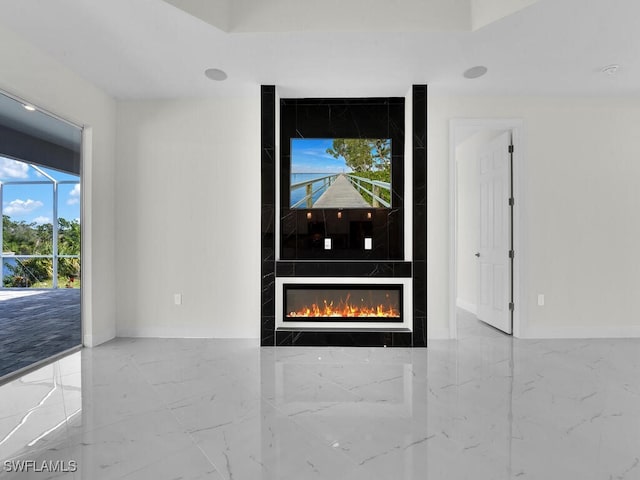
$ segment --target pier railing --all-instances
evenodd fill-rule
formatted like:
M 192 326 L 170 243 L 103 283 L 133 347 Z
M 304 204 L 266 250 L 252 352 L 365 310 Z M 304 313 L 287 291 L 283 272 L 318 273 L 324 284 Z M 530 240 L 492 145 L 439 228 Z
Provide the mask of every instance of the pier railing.
M 354 174 L 346 174 L 347 177 L 352 185 L 356 188 L 359 193 L 365 192 L 372 197 L 372 207 L 379 207 L 381 206 L 389 208 L 391 207 L 391 203 L 380 196 L 381 192 L 385 191 L 389 192 L 389 198 L 391 198 L 391 183 L 368 179 L 363 177 L 359 177 Z
M 338 173 L 316 178 L 291 184 L 290 189 L 291 192 L 300 188 L 305 188 L 305 196 L 300 200 L 291 206 L 290 208 L 295 208 L 299 207 L 303 204 L 305 204 L 306 208 L 312 208 L 313 204 L 313 197 L 317 192 L 325 190 L 332 184 L 339 175 Z

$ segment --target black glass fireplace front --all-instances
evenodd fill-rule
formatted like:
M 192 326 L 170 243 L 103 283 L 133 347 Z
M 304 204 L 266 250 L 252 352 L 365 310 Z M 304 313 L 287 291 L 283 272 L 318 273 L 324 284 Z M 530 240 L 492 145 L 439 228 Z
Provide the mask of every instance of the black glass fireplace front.
M 402 284 L 382 285 L 304 284 L 284 284 L 284 315 L 283 322 L 334 322 L 338 321 L 359 322 L 393 322 L 402 323 Z

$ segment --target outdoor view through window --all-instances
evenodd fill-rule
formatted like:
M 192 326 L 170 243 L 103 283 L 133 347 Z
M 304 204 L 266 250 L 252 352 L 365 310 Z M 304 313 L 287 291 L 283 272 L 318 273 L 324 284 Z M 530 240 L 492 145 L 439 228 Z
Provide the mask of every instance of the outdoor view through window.
M 3 222 L 0 234 L 0 262 L 2 273 L 0 280 L 0 379 L 81 345 L 81 193 L 80 158 L 82 129 L 8 96 L 0 94 L 0 202 Z
M 2 210 L 3 220 L 2 243 L 2 283 L 3 287 L 50 288 L 80 288 L 80 185 L 78 176 L 6 158 L 0 157 L 0 181 L 2 185 Z

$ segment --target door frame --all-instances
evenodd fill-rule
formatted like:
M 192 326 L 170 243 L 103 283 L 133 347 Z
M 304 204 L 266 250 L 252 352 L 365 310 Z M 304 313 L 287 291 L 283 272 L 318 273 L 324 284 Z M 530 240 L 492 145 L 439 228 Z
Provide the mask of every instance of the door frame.
M 512 175 L 513 179 L 513 195 L 515 199 L 513 214 L 513 247 L 515 254 L 513 262 L 513 301 L 515 305 L 513 315 L 513 337 L 523 337 L 526 328 L 525 287 L 525 277 L 523 273 L 523 267 L 526 257 L 525 233 L 526 227 L 526 185 L 525 181 L 526 175 L 524 123 L 522 119 L 514 118 L 497 119 L 493 118 L 454 118 L 449 120 L 449 212 L 448 216 L 449 230 L 449 246 L 448 250 L 449 270 L 449 296 L 448 300 L 449 314 L 449 336 L 453 339 L 457 338 L 457 318 L 456 314 L 457 288 L 457 245 L 458 241 L 457 222 L 457 194 L 456 141 L 461 129 L 477 128 L 481 129 L 510 130 L 512 134 L 512 142 L 514 146 Z
M 91 264 L 92 256 L 91 252 L 92 238 L 91 217 L 88 213 L 91 209 L 91 186 L 88 180 L 92 156 L 92 127 L 79 122 L 70 120 L 61 115 L 54 113 L 49 109 L 41 107 L 39 103 L 28 101 L 23 97 L 13 93 L 4 88 L 0 88 L 0 94 L 10 98 L 24 105 L 32 105 L 39 111 L 49 116 L 78 129 L 81 131 L 80 159 L 80 221 L 81 225 L 80 252 L 81 279 L 80 298 L 80 347 L 94 347 L 94 340 L 90 333 L 93 328 L 93 321 L 91 301 L 92 297 L 92 273 Z M 25 367 L 29 370 L 40 366 L 41 362 Z M 42 360 L 45 363 L 49 363 L 59 355 L 55 355 L 49 359 Z M 72 349 L 62 353 L 66 356 Z M 25 373 L 20 371 L 21 375 Z

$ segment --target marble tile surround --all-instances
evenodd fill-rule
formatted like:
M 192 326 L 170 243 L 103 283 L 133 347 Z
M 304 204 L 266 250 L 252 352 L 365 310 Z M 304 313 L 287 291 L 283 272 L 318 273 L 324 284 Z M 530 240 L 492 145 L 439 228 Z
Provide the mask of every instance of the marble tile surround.
M 120 339 L 73 355 L 0 387 L 0 479 L 224 479 L 228 480 L 285 479 L 448 479 L 580 479 L 640 479 L 640 340 L 551 340 L 529 341 L 510 338 L 468 317 L 460 319 L 461 331 L 458 341 L 431 341 L 428 349 L 397 348 L 261 347 L 254 340 Z M 78 461 L 79 471 L 60 475 L 3 473 L 4 460 L 14 459 Z
M 346 262 L 333 259 L 329 262 L 291 261 L 276 261 L 276 219 L 282 212 L 276 212 L 275 190 L 276 158 L 276 91 L 273 85 L 261 85 L 261 258 L 261 346 L 286 345 L 338 345 L 360 346 L 364 345 L 404 347 L 427 347 L 427 271 L 426 266 L 427 244 L 427 85 L 412 85 L 411 105 L 412 165 L 405 165 L 396 158 L 395 179 L 405 176 L 396 167 L 411 168 L 413 178 L 412 217 L 413 231 L 403 233 L 412 235 L 413 250 L 411 262 L 366 261 Z M 411 332 L 368 332 L 364 336 L 360 331 L 350 335 L 333 332 L 328 335 L 311 332 L 275 332 L 275 279 L 279 276 L 385 276 L 389 277 L 408 276 L 413 277 L 413 327 Z M 330 108 L 327 114 L 300 122 L 297 115 L 290 115 L 288 119 L 295 123 L 296 133 L 304 125 L 305 135 L 328 137 L 344 135 L 348 131 L 350 136 L 360 136 L 365 125 L 374 129 L 370 132 L 373 136 L 386 135 L 371 126 L 382 120 L 388 130 L 397 133 L 401 123 L 404 131 L 404 119 L 385 114 L 367 115 L 333 115 Z M 404 204 L 404 187 L 399 190 L 395 187 Z M 389 258 L 404 258 L 394 254 Z

